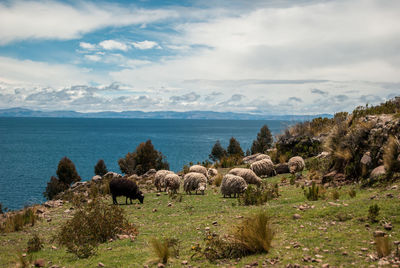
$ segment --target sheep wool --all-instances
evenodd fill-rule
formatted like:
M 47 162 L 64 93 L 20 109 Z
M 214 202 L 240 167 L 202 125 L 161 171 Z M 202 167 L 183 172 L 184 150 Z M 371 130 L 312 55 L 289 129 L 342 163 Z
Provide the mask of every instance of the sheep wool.
M 235 198 L 237 194 L 238 195 L 244 192 L 247 188 L 247 184 L 246 182 L 242 177 L 230 174 L 226 174 L 223 178 L 221 184 L 221 193 L 224 197 L 225 198 L 227 196 L 231 197 L 232 193 L 233 194 Z
M 158 170 L 155 175 L 154 184 L 158 191 L 161 191 L 162 188 L 165 187 L 165 176 L 169 174 L 174 174 L 174 172 L 167 170 Z
M 165 187 L 169 189 L 167 190 L 170 191 L 176 194 L 180 187 L 181 181 L 180 177 L 176 174 L 167 174 L 165 177 Z
M 264 159 L 271 159 L 269 155 L 258 153 L 251 155 L 243 158 L 243 162 L 247 164 L 251 164 L 257 161 Z
M 252 170 L 244 168 L 234 168 L 227 173 L 242 177 L 248 184 L 254 184 L 258 186 L 260 186 L 262 182 L 262 181 Z
M 207 178 L 201 173 L 193 172 L 189 172 L 191 173 L 187 173 L 184 177 L 184 190 L 187 194 L 191 194 L 191 191 L 195 191 L 197 195 L 197 191 L 200 191 L 203 195 L 207 185 Z
M 200 165 L 194 165 L 189 168 L 189 172 L 194 172 L 203 174 L 204 176 L 208 178 L 208 173 L 206 168 Z
M 305 165 L 305 163 L 302 157 L 298 156 L 296 156 L 291 158 L 290 158 L 288 162 L 289 169 L 290 173 L 294 174 L 295 173 L 300 172 L 304 169 Z
M 250 169 L 258 176 L 272 176 L 276 174 L 275 171 L 273 162 L 269 159 L 264 158 L 264 159 L 257 161 L 251 164 Z
M 218 175 L 218 173 L 217 169 L 213 168 L 209 168 L 208 171 L 208 177 L 210 178 L 214 177 Z

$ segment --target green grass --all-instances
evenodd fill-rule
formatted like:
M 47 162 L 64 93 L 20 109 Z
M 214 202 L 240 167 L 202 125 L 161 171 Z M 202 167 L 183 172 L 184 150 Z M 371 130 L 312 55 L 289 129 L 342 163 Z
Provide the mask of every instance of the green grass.
M 263 209 L 272 217 L 272 227 L 276 231 L 269 254 L 258 254 L 245 257 L 240 260 L 223 260 L 219 262 L 224 266 L 233 265 L 239 267 L 257 261 L 261 264 L 267 259 L 279 258 L 278 267 L 284 266 L 289 263 L 318 266 L 322 264 L 302 262 L 302 257 L 307 256 L 323 255 L 323 263 L 337 266 L 341 265 L 345 266 L 364 267 L 372 264 L 377 265 L 377 261 L 368 260 L 367 255 L 376 253 L 375 245 L 371 244 L 374 230 L 384 230 L 379 223 L 369 223 L 367 219 L 369 206 L 377 203 L 381 207 L 378 220 L 390 221 L 394 228 L 388 232 L 391 241 L 400 240 L 400 207 L 399 190 L 387 190 L 383 188 L 357 189 L 356 198 L 350 198 L 347 192 L 355 186 L 345 186 L 340 189 L 340 199 L 334 202 L 342 205 L 338 206 L 328 204 L 332 199 L 313 201 L 306 200 L 302 189 L 288 183 L 279 188 L 280 197 L 261 206 L 239 206 L 237 200 L 232 198 L 222 198 L 218 188 L 209 188 L 204 195 L 183 195 L 182 202 L 174 201 L 166 194 L 146 193 L 144 204 L 120 205 L 126 211 L 129 221 L 137 225 L 139 234 L 133 243 L 128 239 L 109 242 L 100 245 L 95 256 L 80 260 L 50 240 L 59 229 L 60 224 L 73 214 L 63 213 L 72 206 L 68 203 L 61 208 L 51 210 L 51 223 L 44 220 L 38 221 L 33 227 L 27 226 L 21 231 L 10 233 L 0 234 L 0 267 L 11 267 L 27 244 L 27 240 L 36 232 L 43 239 L 44 247 L 41 251 L 32 254 L 34 259 L 41 258 L 60 266 L 73 267 L 95 267 L 100 261 L 107 267 L 141 267 L 145 264 L 154 265 L 153 261 L 157 258 L 151 246 L 151 239 L 177 238 L 180 242 L 179 259 L 171 258 L 168 262 L 168 267 L 181 267 L 181 261 L 186 260 L 191 266 L 208 267 L 216 266 L 203 258 L 191 260 L 190 256 L 194 253 L 190 248 L 198 243 L 202 246 L 206 227 L 209 227 L 211 232 L 221 234 L 229 232 L 233 225 L 239 224 L 242 220 L 240 216 L 247 216 Z M 305 204 L 314 205 L 312 209 L 301 211 L 294 208 Z M 281 176 L 266 179 L 272 183 L 280 182 Z M 344 221 L 339 221 L 337 215 L 347 215 Z M 300 219 L 292 219 L 295 213 L 302 215 Z M 385 196 L 389 193 L 393 194 L 393 199 Z M 120 198 L 118 203 L 124 203 L 125 198 Z M 106 201 L 111 205 L 112 201 L 109 196 Z M 367 248 L 368 252 L 361 252 L 361 248 Z M 347 252 L 348 256 L 343 256 L 342 252 Z M 370 228 L 364 227 L 368 223 Z M 54 245 L 58 249 L 51 249 Z M 299 248 L 294 247 L 298 243 Z M 369 198 L 376 195 L 374 199 Z M 154 207 L 157 211 L 153 212 Z

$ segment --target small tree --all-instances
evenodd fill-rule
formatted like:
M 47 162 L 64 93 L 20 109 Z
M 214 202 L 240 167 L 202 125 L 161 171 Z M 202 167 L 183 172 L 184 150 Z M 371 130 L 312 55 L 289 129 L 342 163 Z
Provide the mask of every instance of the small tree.
M 65 191 L 69 186 L 66 184 L 60 181 L 57 177 L 53 176 L 52 176 L 50 180 L 47 184 L 47 186 L 44 193 L 43 194 L 46 199 L 49 200 L 53 199 L 55 196 L 61 192 Z
M 94 168 L 94 171 L 95 175 L 103 176 L 104 175 L 108 172 L 107 168 L 103 159 L 100 159 L 97 163 Z
M 233 137 L 230 140 L 229 144 L 227 148 L 227 152 L 229 156 L 244 156 L 244 154 L 239 142 Z
M 264 125 L 260 130 L 260 131 L 257 135 L 257 139 L 253 141 L 251 148 L 251 152 L 252 154 L 259 153 L 265 153 L 267 149 L 271 148 L 271 147 L 273 140 L 271 133 L 267 125 Z
M 118 163 L 122 172 L 128 175 L 135 174 L 141 175 L 151 169 L 157 169 L 155 170 L 165 169 L 169 169 L 169 165 L 164 156 L 161 152 L 155 150 L 151 140 L 142 143 L 138 146 L 134 152 L 128 154 L 123 158 L 119 159 Z
M 60 161 L 58 165 L 57 174 L 59 180 L 69 186 L 70 185 L 81 180 L 81 178 L 78 174 L 76 168 L 74 164 L 69 158 L 65 157 L 63 157 Z
M 215 162 L 225 156 L 226 156 L 227 152 L 226 151 L 221 145 L 219 140 L 217 140 L 213 147 L 209 156 L 210 159 Z

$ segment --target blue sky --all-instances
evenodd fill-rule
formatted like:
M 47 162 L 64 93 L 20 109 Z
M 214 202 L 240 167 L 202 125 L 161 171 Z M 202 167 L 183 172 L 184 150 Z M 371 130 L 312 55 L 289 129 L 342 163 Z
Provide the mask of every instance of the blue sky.
M 0 108 L 21 107 L 44 110 L 112 111 L 133 110 L 152 111 L 171 110 L 178 111 L 201 110 L 245 112 L 268 114 L 301 114 L 332 113 L 343 110 L 349 111 L 358 105 L 379 103 L 400 94 L 400 2 L 396 0 L 373 0 L 335 1 L 321 0 L 221 1 L 73 1 L 40 0 L 36 1 L 0 1 Z

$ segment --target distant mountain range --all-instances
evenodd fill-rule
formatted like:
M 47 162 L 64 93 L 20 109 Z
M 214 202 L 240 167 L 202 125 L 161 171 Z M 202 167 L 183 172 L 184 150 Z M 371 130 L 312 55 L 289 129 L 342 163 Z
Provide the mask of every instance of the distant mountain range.
M 150 119 L 215 119 L 238 120 L 287 120 L 300 121 L 309 120 L 318 117 L 326 117 L 331 118 L 332 114 L 302 115 L 268 115 L 244 113 L 223 112 L 203 111 L 190 111 L 186 112 L 164 111 L 151 112 L 133 111 L 129 111 L 115 112 L 111 111 L 83 113 L 74 111 L 40 111 L 21 108 L 11 108 L 9 109 L 0 109 L 0 117 L 41 117 L 74 118 L 127 118 Z

